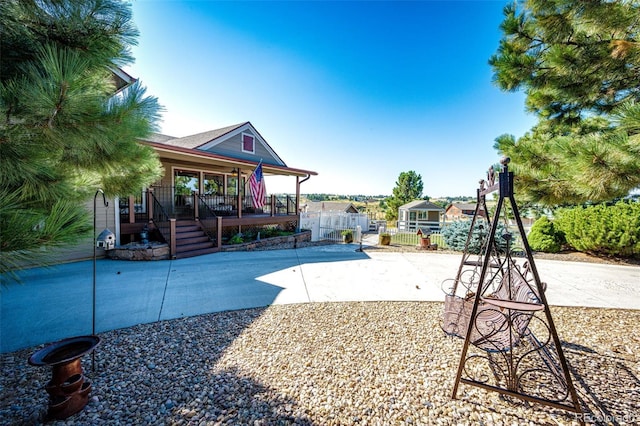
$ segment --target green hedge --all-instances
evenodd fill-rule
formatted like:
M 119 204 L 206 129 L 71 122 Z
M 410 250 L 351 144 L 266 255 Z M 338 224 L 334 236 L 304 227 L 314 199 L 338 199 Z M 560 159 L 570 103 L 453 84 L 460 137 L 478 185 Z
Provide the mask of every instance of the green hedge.
M 545 216 L 542 216 L 534 223 L 528 236 L 527 239 L 532 250 L 537 251 L 551 253 L 555 253 L 559 252 L 565 240 L 564 235 L 561 231 L 557 230 L 553 222 Z
M 612 206 L 604 204 L 586 207 L 580 207 L 560 210 L 555 221 L 555 226 L 564 233 L 567 244 L 579 251 L 616 256 L 631 257 L 640 255 L 640 202 L 627 202 L 621 201 Z

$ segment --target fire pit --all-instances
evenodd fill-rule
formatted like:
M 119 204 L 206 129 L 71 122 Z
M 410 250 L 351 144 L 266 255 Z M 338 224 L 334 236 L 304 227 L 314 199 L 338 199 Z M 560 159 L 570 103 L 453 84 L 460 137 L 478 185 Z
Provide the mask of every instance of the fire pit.
M 55 419 L 65 419 L 80 411 L 86 406 L 91 388 L 91 384 L 84 376 L 81 364 L 81 357 L 95 349 L 100 342 L 100 337 L 91 335 L 74 337 L 55 342 L 32 354 L 28 361 L 31 366 L 52 366 L 52 378 L 44 388 L 49 395 L 48 418 Z

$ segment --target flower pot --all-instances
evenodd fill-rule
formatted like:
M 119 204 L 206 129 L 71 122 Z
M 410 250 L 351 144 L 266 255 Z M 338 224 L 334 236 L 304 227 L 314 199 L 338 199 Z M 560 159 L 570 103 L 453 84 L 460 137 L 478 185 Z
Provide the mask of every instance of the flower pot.
M 383 235 L 379 235 L 379 244 L 382 245 L 389 245 L 391 241 L 391 236 L 382 234 Z

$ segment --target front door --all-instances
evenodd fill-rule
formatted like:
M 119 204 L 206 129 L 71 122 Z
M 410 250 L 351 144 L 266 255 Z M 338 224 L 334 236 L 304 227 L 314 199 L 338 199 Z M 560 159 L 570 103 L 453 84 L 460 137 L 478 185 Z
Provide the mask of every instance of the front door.
M 194 219 L 194 206 L 196 201 L 194 191 L 199 191 L 199 172 L 178 169 L 174 169 L 174 207 L 175 217 L 178 219 Z

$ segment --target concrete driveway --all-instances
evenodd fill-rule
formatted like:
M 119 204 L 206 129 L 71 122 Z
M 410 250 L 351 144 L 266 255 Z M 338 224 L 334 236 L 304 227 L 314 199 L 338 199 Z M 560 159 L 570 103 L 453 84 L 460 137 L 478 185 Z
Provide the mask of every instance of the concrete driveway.
M 95 301 L 96 333 L 138 324 L 221 311 L 281 304 L 344 301 L 444 301 L 441 282 L 456 275 L 461 255 L 422 252 L 410 253 L 395 253 L 372 251 L 359 252 L 357 244 L 338 244 L 287 250 L 219 253 L 181 260 L 149 262 L 98 260 L 96 264 Z M 11 283 L 0 288 L 0 352 L 5 353 L 73 336 L 92 333 L 93 303 L 93 261 L 86 261 L 59 265 L 51 268 L 38 268 L 21 271 L 22 284 Z M 536 260 L 541 279 L 547 283 L 547 299 L 551 305 L 630 309 L 640 309 L 640 267 Z

